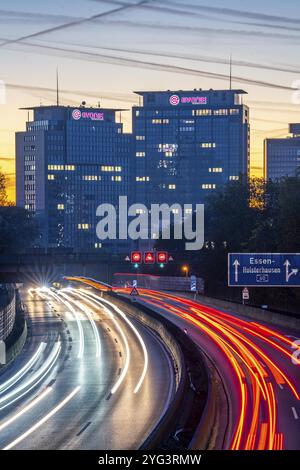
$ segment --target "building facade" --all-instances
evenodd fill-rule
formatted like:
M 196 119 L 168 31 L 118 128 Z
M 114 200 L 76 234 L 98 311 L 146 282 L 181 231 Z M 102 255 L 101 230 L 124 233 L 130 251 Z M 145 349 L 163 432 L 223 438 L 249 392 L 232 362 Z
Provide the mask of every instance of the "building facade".
M 135 141 L 136 201 L 146 203 L 149 207 L 150 203 L 171 203 L 190 204 L 203 203 L 208 194 L 230 181 L 238 180 L 241 175 L 247 175 L 249 171 L 249 108 L 241 102 L 245 92 L 241 90 L 192 90 L 194 91 L 136 92 L 144 102 L 133 108 L 133 132 Z
M 71 248 L 75 251 L 86 251 L 102 249 L 110 251 L 128 251 L 127 242 L 108 240 L 102 243 L 96 236 L 96 209 L 102 203 L 110 203 L 117 207 L 119 195 L 129 196 L 132 189 L 133 176 L 132 161 L 132 136 L 123 132 L 122 124 L 116 121 L 116 110 L 110 109 L 80 107 L 76 108 L 61 106 L 43 106 L 27 109 L 33 112 L 33 119 L 26 122 L 26 131 L 16 133 L 17 205 L 35 213 L 40 222 L 41 232 L 40 246 L 50 248 L 62 247 Z
M 266 139 L 264 149 L 264 165 L 265 179 L 277 180 L 281 178 L 295 176 L 300 174 L 300 123 L 295 124 L 289 124 L 289 130 L 290 134 L 289 137 L 281 139 Z

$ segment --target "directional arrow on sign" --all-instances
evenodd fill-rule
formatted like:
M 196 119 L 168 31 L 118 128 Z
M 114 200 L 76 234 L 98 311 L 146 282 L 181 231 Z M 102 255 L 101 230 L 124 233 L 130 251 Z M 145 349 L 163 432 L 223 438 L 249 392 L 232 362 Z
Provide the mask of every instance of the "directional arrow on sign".
M 238 268 L 240 265 L 239 261 L 236 259 L 233 264 L 233 265 L 235 268 L 235 281 L 237 284 L 238 280 Z
M 292 269 L 290 272 L 290 268 L 291 264 L 289 260 L 286 260 L 284 264 L 286 268 L 286 282 L 288 283 L 291 277 L 291 276 L 299 274 L 298 273 L 298 269 Z

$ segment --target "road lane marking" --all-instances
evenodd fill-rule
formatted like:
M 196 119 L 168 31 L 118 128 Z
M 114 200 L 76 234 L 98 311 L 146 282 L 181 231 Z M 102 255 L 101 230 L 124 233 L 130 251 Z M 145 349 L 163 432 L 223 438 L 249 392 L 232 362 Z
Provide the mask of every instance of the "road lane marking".
M 5 447 L 3 450 L 10 450 L 30 435 L 44 424 L 53 416 L 59 411 L 77 394 L 81 387 L 77 386 L 69 395 L 38 422 L 21 435 Z
M 292 407 L 293 417 L 294 415 L 295 420 L 298 420 L 299 418 L 296 410 L 295 407 Z
M 76 434 L 77 437 L 81 435 L 91 424 L 90 420 L 86 425 L 84 425 L 80 431 Z

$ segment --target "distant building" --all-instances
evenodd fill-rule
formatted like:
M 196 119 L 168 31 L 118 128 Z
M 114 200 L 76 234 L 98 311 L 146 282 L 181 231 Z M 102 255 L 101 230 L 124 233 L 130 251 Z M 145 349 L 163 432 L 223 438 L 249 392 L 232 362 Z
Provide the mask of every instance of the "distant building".
M 104 249 L 128 252 L 127 242 L 106 241 L 102 243 L 96 236 L 96 209 L 100 203 L 110 203 L 117 206 L 119 195 L 129 196 L 134 178 L 131 165 L 132 157 L 132 135 L 123 133 L 122 124 L 116 122 L 115 109 L 89 108 L 84 107 L 76 108 L 61 106 L 42 106 L 26 109 L 33 111 L 33 120 L 26 123 L 26 131 L 16 133 L 17 205 L 34 212 L 40 221 L 41 229 L 40 245 L 44 247 L 69 247 L 77 251 L 86 251 Z
M 142 105 L 133 107 L 133 132 L 135 141 L 136 199 L 148 205 L 152 203 L 202 203 L 206 196 L 230 181 L 238 180 L 241 175 L 247 175 L 249 171 L 249 109 L 241 100 L 246 91 L 240 90 L 194 90 L 192 91 L 160 91 L 154 92 L 142 91 L 136 93 L 144 99 Z
M 300 170 L 300 123 L 295 124 L 290 124 L 289 127 L 290 136 L 282 139 L 265 139 L 265 145 L 264 160 L 265 178 L 274 180 L 289 176 L 296 176 Z

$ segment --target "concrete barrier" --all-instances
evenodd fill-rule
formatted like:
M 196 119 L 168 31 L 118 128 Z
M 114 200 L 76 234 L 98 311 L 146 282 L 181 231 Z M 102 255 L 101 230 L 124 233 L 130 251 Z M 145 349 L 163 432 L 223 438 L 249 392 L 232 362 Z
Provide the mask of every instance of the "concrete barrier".
M 25 320 L 24 325 L 24 327 L 22 333 L 17 340 L 6 352 L 6 365 L 13 361 L 19 354 L 22 350 L 26 341 L 27 337 L 27 324 Z
M 196 301 L 208 307 L 219 309 L 228 313 L 233 313 L 250 318 L 251 319 L 261 321 L 275 325 L 295 329 L 300 331 L 300 318 L 293 315 L 274 312 L 269 310 L 231 302 L 219 299 L 207 297 L 202 295 L 197 295 Z M 186 293 L 186 294 L 174 292 L 168 292 L 172 294 L 190 299 L 194 299 L 194 294 Z

